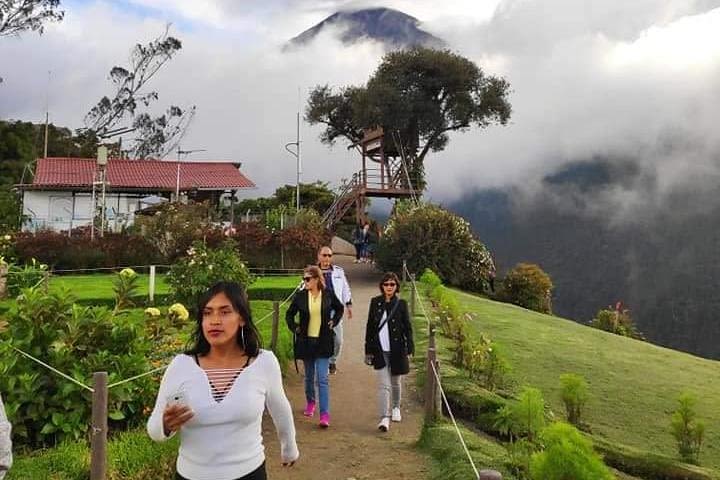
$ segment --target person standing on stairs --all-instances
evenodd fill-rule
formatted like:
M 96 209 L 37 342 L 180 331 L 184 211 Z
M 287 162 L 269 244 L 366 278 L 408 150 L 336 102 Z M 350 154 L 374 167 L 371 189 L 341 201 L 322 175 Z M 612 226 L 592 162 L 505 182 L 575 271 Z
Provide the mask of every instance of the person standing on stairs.
M 303 414 L 308 417 L 314 416 L 316 405 L 316 397 L 315 384 L 317 379 L 320 415 L 319 427 L 328 428 L 330 424 L 329 373 L 329 361 L 334 352 L 333 329 L 341 320 L 345 308 L 334 294 L 329 294 L 325 289 L 324 278 L 319 267 L 310 265 L 304 269 L 303 276 L 304 288 L 296 293 L 286 313 L 286 322 L 294 337 L 294 358 L 302 360 L 304 364 L 306 404 Z M 296 323 L 295 318 L 299 313 L 299 323 Z
M 400 283 L 396 273 L 388 272 L 383 275 L 379 287 L 382 294 L 372 299 L 369 306 L 365 338 L 365 362 L 376 369 L 378 380 L 378 410 L 380 418 L 378 429 L 386 433 L 390 427 L 390 421 L 401 422 L 402 376 L 409 373 L 409 357 L 414 354 L 413 332 L 406 301 L 399 298 L 397 294 L 400 288 Z
M 322 272 L 326 293 L 334 295 L 345 307 L 346 317 L 347 321 L 352 319 L 352 300 L 350 287 L 343 268 L 332 263 L 333 253 L 332 249 L 328 246 L 323 246 L 318 250 L 317 259 L 318 265 Z M 342 351 L 344 322 L 338 322 L 334 328 L 334 347 L 333 354 L 330 358 L 329 369 L 329 374 L 336 374 L 337 370 L 337 362 L 340 357 Z

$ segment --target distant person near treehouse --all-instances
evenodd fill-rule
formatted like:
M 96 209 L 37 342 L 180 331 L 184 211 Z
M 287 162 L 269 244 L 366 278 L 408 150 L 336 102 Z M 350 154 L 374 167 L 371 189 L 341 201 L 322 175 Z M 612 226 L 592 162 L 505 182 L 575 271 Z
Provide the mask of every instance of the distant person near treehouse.
M 361 224 L 357 224 L 354 229 L 352 235 L 352 241 L 355 248 L 356 256 L 354 263 L 359 263 L 362 257 L 363 231 L 363 227 Z

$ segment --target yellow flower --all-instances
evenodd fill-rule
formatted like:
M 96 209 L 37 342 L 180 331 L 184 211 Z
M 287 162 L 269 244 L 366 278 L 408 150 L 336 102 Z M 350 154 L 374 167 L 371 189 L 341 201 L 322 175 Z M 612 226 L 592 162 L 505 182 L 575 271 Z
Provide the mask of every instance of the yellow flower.
M 129 268 L 123 268 L 125 269 L 121 270 L 119 274 L 122 276 L 127 277 L 134 277 L 137 275 L 136 273 L 133 269 Z
M 185 306 L 180 303 L 175 303 L 169 307 L 168 312 L 173 315 L 174 315 L 181 320 L 186 321 L 189 317 L 189 313 Z
M 144 313 L 150 317 L 154 317 L 152 318 L 158 317 L 162 314 L 161 313 L 159 309 L 154 307 L 149 307 L 144 310 Z

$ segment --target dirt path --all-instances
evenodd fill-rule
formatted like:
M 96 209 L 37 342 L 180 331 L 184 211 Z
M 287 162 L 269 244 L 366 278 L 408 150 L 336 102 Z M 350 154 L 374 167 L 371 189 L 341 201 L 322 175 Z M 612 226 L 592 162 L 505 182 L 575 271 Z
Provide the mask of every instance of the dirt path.
M 302 375 L 291 368 L 285 382 L 285 388 L 295 414 L 298 445 L 301 455 L 299 462 L 291 470 L 280 466 L 277 437 L 268 417 L 264 423 L 264 434 L 269 477 L 273 480 L 344 480 L 427 479 L 428 461 L 415 447 L 422 425 L 422 410 L 419 404 L 412 373 L 404 380 L 402 423 L 392 423 L 390 432 L 382 433 L 377 430 L 376 381 L 374 370 L 363 363 L 364 354 L 363 345 L 369 299 L 378 294 L 379 273 L 368 265 L 355 265 L 346 257 L 340 257 L 335 260 L 346 269 L 353 295 L 353 319 L 345 322 L 343 352 L 338 364 L 338 374 L 330 376 L 330 397 L 331 427 L 327 430 L 320 430 L 317 425 L 318 417 L 308 419 L 301 414 L 305 402 Z

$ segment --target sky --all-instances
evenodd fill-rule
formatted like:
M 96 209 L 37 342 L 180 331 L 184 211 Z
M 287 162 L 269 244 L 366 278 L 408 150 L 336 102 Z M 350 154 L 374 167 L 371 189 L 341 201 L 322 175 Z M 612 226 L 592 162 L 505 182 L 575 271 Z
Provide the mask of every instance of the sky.
M 104 95 L 112 91 L 107 75 L 113 65 L 126 64 L 132 45 L 158 37 L 171 22 L 171 33 L 183 42 L 182 50 L 153 80 L 152 88 L 160 92 L 158 107 L 197 105 L 197 114 L 181 145 L 182 149 L 205 149 L 189 158 L 243 162 L 242 170 L 259 186 L 255 194 L 269 195 L 278 185 L 295 182 L 296 164 L 283 145 L 295 140 L 296 114 L 314 85 L 361 85 L 371 76 L 385 50 L 371 41 L 344 47 L 336 39 L 336 32 L 325 32 L 304 49 L 282 52 L 283 43 L 340 9 L 380 6 L 394 8 L 421 19 L 423 28 L 446 41 L 451 49 L 475 61 L 486 73 L 505 77 L 511 84 L 512 119 L 508 125 L 453 134 L 446 151 L 427 156 L 428 194 L 433 201 L 450 202 L 469 189 L 515 186 L 537 189 L 542 177 L 570 163 L 598 157 L 633 159 L 653 180 L 653 192 L 626 184 L 607 196 L 624 205 L 659 203 L 676 188 L 709 188 L 720 180 L 720 131 L 716 126 L 720 99 L 720 0 L 445 0 L 439 9 L 435 0 L 393 0 L 382 2 L 327 0 L 209 0 L 65 0 L 65 21 L 48 26 L 43 36 L 27 32 L 20 37 L 0 37 L 0 118 L 42 122 L 47 104 L 53 124 L 82 128 L 84 114 Z M 360 168 L 360 158 L 340 143 L 331 149 L 319 142 L 320 128 L 302 124 L 303 181 L 323 180 L 334 186 Z

